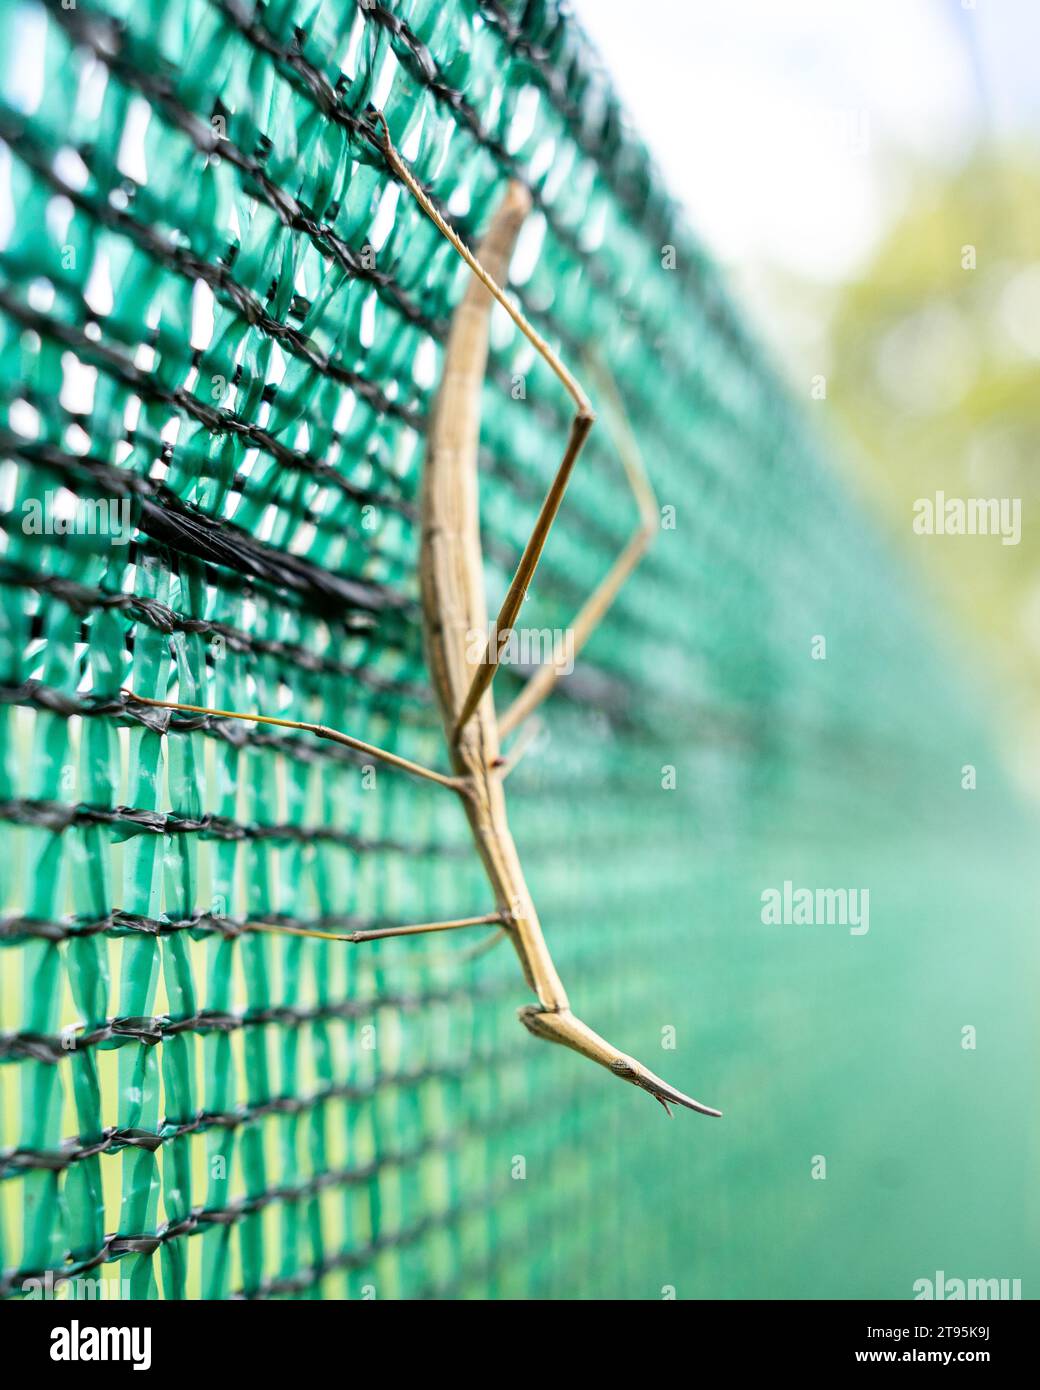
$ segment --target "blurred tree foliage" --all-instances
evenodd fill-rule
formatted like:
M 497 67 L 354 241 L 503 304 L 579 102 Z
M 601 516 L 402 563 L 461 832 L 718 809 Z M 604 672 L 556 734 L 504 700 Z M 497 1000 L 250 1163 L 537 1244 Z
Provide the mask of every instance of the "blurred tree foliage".
M 914 174 L 908 206 L 859 280 L 841 289 L 831 319 L 829 401 L 843 432 L 862 448 L 851 455 L 859 486 L 873 492 L 912 561 L 919 562 L 952 604 L 959 626 L 1009 696 L 1014 738 L 1032 744 L 1031 763 L 1040 751 L 1040 349 L 1040 163 L 1022 153 L 984 150 L 951 177 L 929 170 Z M 1017 547 L 986 536 L 915 536 L 912 526 L 914 501 L 942 490 L 948 496 L 1022 498 L 1022 536 Z

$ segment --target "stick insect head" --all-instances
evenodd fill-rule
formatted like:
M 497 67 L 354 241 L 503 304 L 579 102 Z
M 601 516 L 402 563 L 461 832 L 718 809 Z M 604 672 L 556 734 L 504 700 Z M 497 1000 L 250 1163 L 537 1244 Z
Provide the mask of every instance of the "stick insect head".
M 567 1009 L 553 1011 L 530 1006 L 517 1010 L 520 1020 L 535 1036 L 567 1046 L 605 1067 L 618 1077 L 648 1092 L 671 1114 L 670 1106 L 675 1104 L 712 1117 L 721 1117 L 721 1112 L 690 1097 L 664 1081 L 635 1059 L 621 1052 L 586 1025 Z

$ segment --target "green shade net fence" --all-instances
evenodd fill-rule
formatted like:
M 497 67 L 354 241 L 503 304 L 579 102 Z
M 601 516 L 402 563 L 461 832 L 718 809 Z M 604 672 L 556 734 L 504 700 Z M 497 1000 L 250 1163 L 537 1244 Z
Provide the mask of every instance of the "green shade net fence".
M 1023 843 L 1010 793 L 897 568 L 842 491 L 662 186 L 577 23 L 555 2 L 145 0 L 0 2 L 0 497 L 6 524 L 0 567 L 0 1292 L 17 1298 L 64 1274 L 136 1297 L 911 1295 L 911 1281 L 936 1269 L 1027 1278 L 1035 1032 L 1007 983 L 1030 964 Z M 528 182 L 536 203 L 514 266 L 516 297 L 576 371 L 589 344 L 610 362 L 665 513 L 656 545 L 545 712 L 542 738 L 508 782 L 514 832 L 559 968 L 584 1019 L 673 1081 L 728 1112 L 722 1122 L 666 1118 L 646 1097 L 519 1028 L 514 1009 L 530 999 L 508 946 L 470 960 L 462 940 L 423 937 L 356 947 L 244 930 L 248 920 L 337 929 L 487 912 L 490 896 L 455 798 L 304 735 L 129 706 L 123 692 L 320 721 L 435 767 L 446 761 L 424 669 L 417 603 L 417 502 L 426 428 L 449 318 L 469 273 L 389 172 L 369 137 L 369 104 L 384 111 L 402 153 L 465 237 L 475 242 L 511 176 Z M 488 598 L 496 608 L 565 440 L 569 410 L 555 380 L 500 314 L 486 387 L 480 468 Z M 524 614 L 539 627 L 564 627 L 623 544 L 635 518 L 608 429 L 600 424 L 580 465 Z M 760 893 L 785 881 L 871 889 L 871 931 L 763 926 Z M 980 766 L 979 791 L 961 791 L 964 763 Z M 499 705 L 520 687 L 504 670 Z

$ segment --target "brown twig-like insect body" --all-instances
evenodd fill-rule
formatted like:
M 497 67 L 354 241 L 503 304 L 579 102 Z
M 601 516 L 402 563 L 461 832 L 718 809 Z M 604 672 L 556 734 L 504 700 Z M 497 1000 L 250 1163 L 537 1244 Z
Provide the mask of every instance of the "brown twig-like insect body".
M 475 272 L 452 321 L 422 476 L 420 566 L 424 638 L 430 678 L 443 721 L 454 775 L 448 777 L 323 726 L 133 697 L 143 703 L 305 729 L 449 788 L 460 796 L 498 908 L 482 917 L 340 935 L 316 932 L 306 934 L 351 941 L 494 924 L 510 938 L 538 1003 L 518 1010 L 521 1021 L 535 1036 L 564 1044 L 652 1094 L 667 1108 L 671 1102 L 714 1116 L 721 1113 L 683 1094 L 594 1032 L 571 1012 L 568 997 L 546 944 L 508 824 L 503 782 L 510 763 L 500 756 L 500 736 L 513 729 L 550 693 L 558 673 L 554 666 L 542 667 L 500 721 L 496 717 L 491 687 L 500 656 L 538 562 L 573 466 L 595 417 L 580 385 L 502 291 L 515 240 L 530 206 L 530 196 L 520 183 L 511 183 L 476 257 L 447 225 L 395 150 L 380 115 L 381 146 L 392 169 Z M 488 631 L 478 511 L 477 472 L 481 398 L 487 362 L 491 301 L 499 301 L 561 379 L 577 409 L 563 460 L 551 485 L 496 622 L 497 645 L 474 670 L 468 651 L 473 632 Z M 621 456 L 642 516 L 638 530 L 574 621 L 575 649 L 587 638 L 647 546 L 656 517 L 653 495 L 627 439 Z M 258 923 L 257 928 L 276 932 L 287 929 Z

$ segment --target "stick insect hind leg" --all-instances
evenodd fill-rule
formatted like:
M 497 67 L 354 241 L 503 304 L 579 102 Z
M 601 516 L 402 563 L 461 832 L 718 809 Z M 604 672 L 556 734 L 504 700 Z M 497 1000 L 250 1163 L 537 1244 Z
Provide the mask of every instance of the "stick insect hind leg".
M 506 295 L 495 278 L 450 227 L 397 152 L 384 115 L 375 110 L 381 147 L 390 167 L 411 193 L 420 207 L 468 265 L 483 287 L 503 308 L 561 382 L 575 407 L 563 458 L 552 481 L 494 624 L 494 645 L 490 640 L 456 718 L 451 740 L 456 745 L 494 679 L 501 654 L 521 608 L 576 463 L 596 418 L 590 401 L 580 383 L 517 306 Z
M 372 111 L 380 132 L 382 150 L 390 165 L 424 211 L 558 377 L 576 407 L 562 461 L 549 488 L 494 625 L 496 650 L 489 642 L 458 715 L 453 734 L 456 743 L 497 674 L 501 651 L 511 632 L 540 559 L 575 464 L 596 418 L 589 397 L 565 364 L 444 219 L 395 148 L 384 114 Z M 573 623 L 573 655 L 577 655 L 600 622 L 651 543 L 658 526 L 657 501 L 618 390 L 605 364 L 590 355 L 586 360 L 608 405 L 608 427 L 639 510 L 640 522 L 612 566 L 579 611 Z M 561 673 L 556 663 L 547 663 L 530 680 L 497 722 L 499 737 L 505 738 L 549 696 Z M 522 749 L 516 756 L 500 760 L 499 769 L 504 776 L 522 755 Z
M 571 625 L 572 642 L 568 656 L 571 662 L 576 658 L 607 613 L 622 588 L 653 541 L 658 529 L 658 504 L 616 385 L 604 363 L 589 355 L 587 362 L 591 374 L 596 381 L 600 398 L 606 402 L 605 423 L 623 466 L 626 479 L 637 505 L 640 520 L 608 571 L 579 610 Z M 561 664 L 555 660 L 543 665 L 528 679 L 519 693 L 498 719 L 499 736 L 503 739 L 517 729 L 552 692 L 563 671 Z

